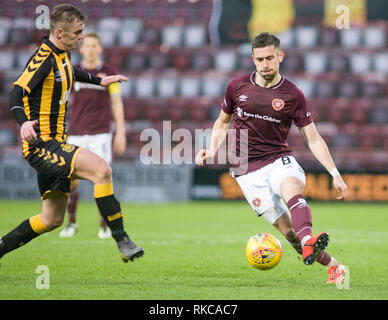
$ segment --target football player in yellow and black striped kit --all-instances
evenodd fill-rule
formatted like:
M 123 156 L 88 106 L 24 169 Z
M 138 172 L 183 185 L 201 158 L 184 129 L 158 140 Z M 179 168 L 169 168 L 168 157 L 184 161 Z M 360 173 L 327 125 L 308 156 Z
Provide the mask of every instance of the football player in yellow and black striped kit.
M 115 82 L 128 80 L 124 76 L 116 75 L 100 78 L 71 66 L 69 51 L 74 48 L 83 37 L 83 31 L 86 18 L 76 7 L 66 4 L 55 6 L 50 18 L 50 34 L 27 62 L 25 69 L 13 85 L 10 100 L 11 110 L 21 127 L 20 134 L 23 141 L 23 155 L 32 167 L 36 170 L 39 189 L 42 200 L 42 212 L 25 220 L 18 226 L 0 239 L 0 258 L 5 254 L 20 247 L 39 235 L 59 227 L 63 222 L 69 196 L 71 179 L 86 179 L 94 183 L 94 195 L 98 208 L 112 232 L 112 236 L 117 243 L 123 261 L 127 262 L 143 255 L 145 250 L 132 242 L 124 229 L 120 204 L 114 195 L 113 190 L 111 169 L 107 162 L 92 152 L 66 142 L 66 133 L 65 122 L 70 90 L 74 81 L 85 82 L 105 86 Z

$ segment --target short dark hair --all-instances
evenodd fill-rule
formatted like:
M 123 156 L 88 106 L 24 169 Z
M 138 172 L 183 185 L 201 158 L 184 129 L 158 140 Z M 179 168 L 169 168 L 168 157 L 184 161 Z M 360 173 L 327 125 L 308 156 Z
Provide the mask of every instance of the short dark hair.
M 279 49 L 280 47 L 280 40 L 275 36 L 267 32 L 263 32 L 255 37 L 252 43 L 252 51 L 256 48 L 261 48 L 269 46 L 274 45 L 275 49 Z
M 73 22 L 74 21 L 79 20 L 83 22 L 86 20 L 86 16 L 77 8 L 69 4 L 59 4 L 54 7 L 54 8 L 50 17 L 50 32 L 54 32 L 55 28 L 61 23 L 69 24 Z

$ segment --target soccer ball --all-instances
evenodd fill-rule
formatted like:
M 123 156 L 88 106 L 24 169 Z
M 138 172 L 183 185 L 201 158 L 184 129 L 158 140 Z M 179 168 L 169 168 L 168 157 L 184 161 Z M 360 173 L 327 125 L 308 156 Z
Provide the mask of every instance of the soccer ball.
M 267 270 L 273 268 L 280 262 L 282 255 L 282 249 L 281 244 L 277 238 L 272 235 L 268 233 L 260 233 L 253 236 L 248 240 L 246 248 L 246 257 L 250 265 L 257 269 L 262 270 Z

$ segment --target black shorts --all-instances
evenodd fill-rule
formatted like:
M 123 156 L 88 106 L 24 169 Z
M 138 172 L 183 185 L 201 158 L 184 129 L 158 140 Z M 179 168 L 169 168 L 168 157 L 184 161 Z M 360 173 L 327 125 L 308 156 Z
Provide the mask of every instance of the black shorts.
M 68 197 L 70 193 L 70 177 L 74 169 L 75 160 L 81 148 L 71 144 L 61 143 L 56 140 L 52 140 L 45 142 L 40 142 L 29 148 L 29 153 L 26 157 L 26 159 L 29 163 L 37 172 L 38 185 L 42 200 L 51 192 L 56 190 L 60 190 Z

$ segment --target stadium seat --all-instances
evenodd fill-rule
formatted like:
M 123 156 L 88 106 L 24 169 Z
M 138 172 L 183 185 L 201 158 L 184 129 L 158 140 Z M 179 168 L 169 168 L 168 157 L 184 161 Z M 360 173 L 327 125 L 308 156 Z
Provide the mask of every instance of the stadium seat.
M 151 52 L 149 56 L 149 67 L 154 70 L 163 70 L 169 67 L 170 65 L 170 57 L 168 53 L 156 52 Z
M 24 45 L 32 42 L 33 35 L 33 31 L 35 27 L 34 20 L 29 18 L 24 17 L 22 18 L 16 18 L 13 22 L 11 29 L 9 31 L 9 35 L 10 43 L 14 44 L 15 45 Z
M 350 71 L 355 74 L 362 74 L 367 73 L 371 71 L 371 58 L 369 54 L 367 53 L 351 53 L 350 56 Z
M 101 38 L 101 42 L 103 47 L 111 47 L 117 44 L 117 38 L 118 34 L 117 31 L 108 29 L 105 30 L 99 30 L 98 33 Z
M 366 27 L 363 31 L 363 45 L 368 48 L 374 49 L 383 48 L 386 46 L 386 32 L 384 29 L 377 27 L 372 26 L 370 27 Z
M 134 45 L 139 42 L 143 27 L 143 21 L 139 19 L 129 18 L 125 19 L 124 20 L 122 26 L 118 32 L 118 42 L 120 46 L 129 47 L 133 46 Z
M 374 124 L 383 125 L 387 123 L 388 123 L 388 110 L 387 106 L 383 107 L 377 106 L 378 107 L 373 107 L 370 113 L 370 122 Z
M 354 98 L 359 96 L 359 84 L 357 80 L 345 80 L 347 79 L 340 81 L 340 83 L 338 85 L 338 95 L 339 97 L 350 98 Z
M 316 27 L 314 26 L 302 26 L 300 27 L 296 27 L 295 30 L 295 42 L 297 46 L 298 47 L 304 49 L 313 48 L 317 45 L 318 35 L 318 31 Z
M 152 121 L 153 123 L 162 121 L 164 113 L 164 106 L 162 102 L 162 100 L 153 98 L 154 99 L 147 99 L 145 104 L 144 113 L 145 119 Z
M 184 71 L 190 69 L 191 65 L 192 59 L 191 51 L 182 49 L 176 49 L 170 53 L 172 66 L 175 70 Z
M 145 45 L 153 46 L 160 45 L 161 41 L 160 29 L 153 27 L 147 27 L 149 28 L 145 28 L 142 34 L 142 39 Z
M 155 81 L 153 75 L 144 74 L 136 77 L 134 81 L 134 93 L 136 97 L 143 98 L 148 98 L 153 96 L 154 95 L 155 85 Z
M 9 31 L 12 25 L 12 21 L 10 18 L 0 17 L 0 27 L 1 25 L 0 32 L 0 46 L 4 46 L 8 41 L 9 33 Z
M 208 72 L 210 73 L 205 74 L 202 79 L 202 88 L 203 96 L 210 98 L 216 98 L 224 95 L 226 83 L 226 79 L 221 75 L 217 73 L 212 72 Z
M 8 70 L 13 68 L 15 59 L 15 55 L 14 51 L 8 50 L 0 50 L 0 70 Z
M 336 47 L 338 46 L 338 39 L 339 41 L 338 31 L 334 28 L 323 28 L 320 32 L 320 45 L 325 48 Z
M 189 98 L 193 98 L 198 96 L 201 95 L 201 82 L 199 78 L 198 77 L 190 76 L 184 76 L 180 81 L 179 88 L 180 86 L 180 95 L 183 97 Z
M 316 97 L 321 98 L 319 97 L 324 98 L 335 97 L 336 95 L 336 83 L 332 81 L 328 80 L 317 80 L 315 83 Z
M 235 50 L 227 49 L 221 49 L 216 52 L 216 53 L 214 57 L 214 63 L 215 67 L 218 71 L 225 72 L 230 72 L 235 70 L 237 66 L 237 54 Z
M 186 112 L 187 108 L 190 108 L 190 99 L 178 97 L 174 97 L 170 99 L 169 99 L 167 103 L 167 118 L 173 122 L 177 123 L 184 120 L 186 117 Z
M 335 54 L 329 56 L 328 59 L 328 70 L 331 71 L 338 73 L 347 73 L 349 69 L 349 65 L 347 55 L 349 54 L 345 53 L 333 53 Z
M 382 93 L 382 84 L 376 81 L 365 81 L 361 83 L 361 96 L 369 97 L 370 98 L 374 98 L 379 97 Z
M 373 69 L 378 73 L 384 74 L 384 75 L 388 74 L 388 53 L 386 52 L 381 52 L 375 54 L 372 59 L 373 63 Z
M 326 72 L 327 62 L 327 55 L 322 52 L 308 52 L 310 53 L 306 53 L 305 58 L 304 64 L 305 70 L 307 73 L 314 74 L 321 74 Z
M 178 92 L 178 80 L 176 76 L 172 76 L 164 75 L 162 74 L 156 81 L 156 93 L 158 97 L 163 98 L 168 98 L 176 96 Z
M 308 99 L 311 98 L 315 97 L 315 83 L 312 81 L 306 78 L 302 78 L 298 77 L 296 78 L 290 79 L 304 94 Z
M 340 43 L 343 48 L 349 49 L 353 49 L 361 46 L 362 36 L 362 30 L 356 27 L 353 27 L 349 29 L 344 29 L 339 32 L 340 39 Z
M 129 98 L 124 99 L 124 110 L 125 120 L 128 121 L 135 121 L 141 119 L 143 116 L 144 105 L 144 101 L 141 99 L 133 97 L 129 97 Z
M 380 133 L 380 129 L 378 126 L 374 125 L 366 125 L 362 126 L 359 126 L 357 130 L 357 134 L 358 146 L 365 149 L 375 149 L 377 146 L 377 140 L 379 140 L 375 138 L 379 137 Z
M 148 68 L 148 56 L 146 52 L 142 51 L 131 51 L 133 52 L 129 52 L 129 53 L 126 60 L 126 68 L 130 71 L 141 71 Z
M 16 67 L 21 69 L 22 70 L 31 56 L 32 55 L 32 51 L 28 50 L 20 50 L 16 52 Z
M 183 31 L 184 33 L 183 27 L 179 25 L 169 25 L 162 27 L 161 34 L 162 45 L 167 45 L 173 47 L 178 47 L 182 45 L 183 35 Z
M 128 77 L 128 81 L 120 83 L 121 95 L 124 98 L 126 98 L 134 94 L 134 81 L 133 77 L 129 76 Z
M 198 123 L 206 121 L 208 116 L 208 108 L 202 102 L 202 98 L 195 98 L 197 99 L 192 99 L 188 105 L 188 114 L 190 119 Z
M 9 121 L 3 122 L 0 122 L 0 146 L 11 146 L 16 144 L 17 140 L 17 139 L 14 122 Z
M 281 65 L 281 70 L 288 73 L 293 74 L 297 73 L 303 70 L 303 59 L 301 54 L 297 52 L 290 50 L 288 50 L 284 59 Z M 253 62 L 251 62 L 252 64 L 253 66 Z
M 191 67 L 195 70 L 201 71 L 204 70 L 212 69 L 213 67 L 213 57 L 211 52 L 207 51 L 203 51 L 199 50 L 200 51 L 195 51 L 193 54 Z
M 276 35 L 279 39 L 281 43 L 281 47 L 284 49 L 293 48 L 295 40 L 294 29 L 292 28 L 289 29 L 284 31 L 277 34 Z
M 189 48 L 199 48 L 206 44 L 207 36 L 207 30 L 205 25 L 188 25 L 184 30 L 183 41 L 185 46 Z

